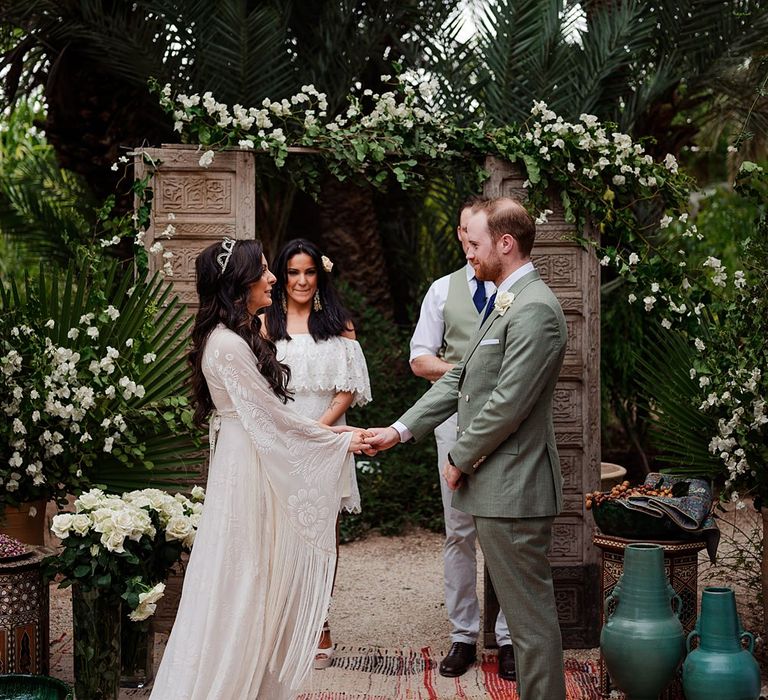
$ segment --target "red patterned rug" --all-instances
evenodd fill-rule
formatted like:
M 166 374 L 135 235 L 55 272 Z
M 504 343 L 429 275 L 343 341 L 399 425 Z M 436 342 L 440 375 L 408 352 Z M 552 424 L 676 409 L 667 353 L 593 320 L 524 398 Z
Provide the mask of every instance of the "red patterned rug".
M 440 677 L 437 666 L 444 653 L 435 653 L 428 647 L 421 649 L 388 650 L 365 647 L 341 647 L 337 651 L 331 668 L 314 673 L 304 692 L 298 696 L 298 700 L 519 700 L 516 683 L 502 680 L 497 676 L 497 660 L 495 652 L 483 652 L 480 662 L 461 677 L 452 679 Z M 598 671 L 595 663 L 567 659 L 565 663 L 567 700 L 600 700 Z

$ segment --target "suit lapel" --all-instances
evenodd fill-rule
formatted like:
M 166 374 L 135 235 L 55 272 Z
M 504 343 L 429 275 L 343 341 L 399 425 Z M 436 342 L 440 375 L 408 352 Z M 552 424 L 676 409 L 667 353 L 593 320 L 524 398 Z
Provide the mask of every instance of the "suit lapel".
M 486 319 L 481 325 L 473 338 L 469 349 L 465 356 L 464 367 L 459 381 L 462 381 L 466 370 L 466 366 L 470 358 L 493 324 L 496 319 L 499 315 L 498 311 L 494 308 Z M 508 291 L 512 292 L 516 297 L 522 292 L 525 287 L 532 282 L 541 279 L 539 274 L 535 269 L 525 275 L 514 283 Z M 511 307 L 506 311 L 510 311 Z

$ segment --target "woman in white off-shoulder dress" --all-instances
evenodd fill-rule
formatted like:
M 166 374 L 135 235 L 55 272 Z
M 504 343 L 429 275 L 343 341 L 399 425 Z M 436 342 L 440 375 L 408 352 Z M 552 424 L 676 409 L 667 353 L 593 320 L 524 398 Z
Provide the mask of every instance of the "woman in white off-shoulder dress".
M 179 610 L 152 691 L 153 700 L 281 700 L 293 697 L 311 668 L 316 643 L 329 602 L 335 566 L 335 520 L 345 483 L 341 477 L 351 451 L 362 450 L 364 432 L 339 428 L 328 428 L 288 408 L 287 368 L 276 360 L 274 345 L 263 336 L 257 312 L 270 304 L 274 277 L 268 268 L 259 241 L 225 241 L 203 250 L 196 262 L 199 309 L 192 333 L 191 365 L 197 424 L 210 420 L 211 452 L 206 501 L 186 573 Z
M 294 239 L 285 244 L 273 263 L 277 279 L 273 291 L 274 304 L 267 309 L 265 323 L 267 333 L 276 345 L 278 359 L 289 367 L 291 373 L 289 385 L 294 399 L 289 408 L 329 426 L 345 426 L 345 412 L 350 407 L 364 405 L 371 400 L 370 384 L 365 357 L 355 337 L 354 327 L 333 286 L 330 275 L 332 264 L 313 243 L 304 239 Z M 343 479 L 342 509 L 353 513 L 360 512 L 360 499 L 353 456 L 349 454 Z M 326 668 L 331 662 L 334 651 L 327 622 L 317 649 L 315 669 Z

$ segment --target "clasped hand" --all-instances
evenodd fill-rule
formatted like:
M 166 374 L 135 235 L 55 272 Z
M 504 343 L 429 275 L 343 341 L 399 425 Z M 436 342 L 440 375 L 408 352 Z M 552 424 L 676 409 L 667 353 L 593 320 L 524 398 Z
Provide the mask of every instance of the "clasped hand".
M 368 456 L 375 456 L 378 450 L 370 446 L 366 441 L 373 436 L 373 432 L 352 426 L 329 426 L 332 431 L 336 433 L 353 432 L 349 447 L 349 452 L 356 454 L 364 454 Z
M 401 439 L 400 434 L 393 426 L 383 428 L 370 428 L 366 431 L 367 435 L 365 441 L 368 446 L 378 451 L 382 451 L 387 450 L 400 443 Z M 463 473 L 456 467 L 447 462 L 443 471 L 443 476 L 451 490 L 457 490 L 462 483 Z

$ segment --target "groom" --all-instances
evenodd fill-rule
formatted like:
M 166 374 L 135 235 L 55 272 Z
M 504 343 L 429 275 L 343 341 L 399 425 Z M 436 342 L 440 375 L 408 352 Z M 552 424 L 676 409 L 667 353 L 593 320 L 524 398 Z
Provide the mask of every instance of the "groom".
M 398 443 L 424 437 L 458 408 L 457 442 L 449 452 L 443 475 L 453 492 L 453 506 L 474 516 L 477 533 L 495 590 L 510 627 L 521 700 L 565 700 L 562 648 L 550 567 L 546 554 L 551 540 L 552 522 L 562 506 L 562 483 L 552 417 L 553 394 L 565 352 L 566 326 L 562 308 L 529 259 L 535 236 L 534 222 L 520 203 L 507 197 L 476 204 L 467 226 L 467 258 L 479 280 L 494 281 L 498 290 L 490 299 L 482 321 L 462 359 L 391 427 L 373 429 L 374 435 L 365 440 L 374 449 L 387 449 Z

